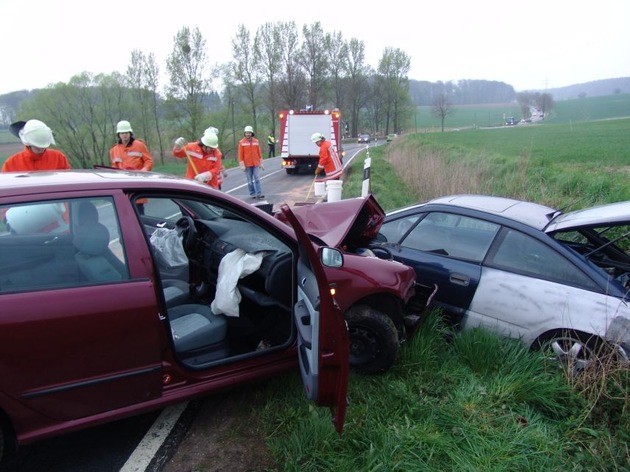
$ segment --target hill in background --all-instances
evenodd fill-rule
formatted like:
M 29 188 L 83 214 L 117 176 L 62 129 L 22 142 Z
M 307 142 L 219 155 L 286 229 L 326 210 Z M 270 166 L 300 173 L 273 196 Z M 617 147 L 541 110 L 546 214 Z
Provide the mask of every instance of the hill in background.
M 503 82 L 482 80 L 460 80 L 456 82 L 433 82 L 410 80 L 410 93 L 412 101 L 416 106 L 431 106 L 440 95 L 445 94 L 452 105 L 493 104 L 515 102 L 518 92 L 510 85 Z M 606 96 L 630 93 L 630 77 L 623 78 L 605 79 L 556 88 L 530 90 L 526 92 L 550 93 L 555 101 Z
M 594 97 L 630 93 L 630 77 L 621 78 L 607 79 L 594 81 L 557 88 L 552 88 L 536 91 L 550 93 L 556 101 L 589 97 Z

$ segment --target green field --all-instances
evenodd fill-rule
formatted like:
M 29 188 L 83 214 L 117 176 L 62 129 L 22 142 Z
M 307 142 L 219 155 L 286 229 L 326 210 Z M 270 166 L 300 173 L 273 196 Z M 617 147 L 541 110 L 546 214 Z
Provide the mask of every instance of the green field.
M 555 107 L 548 113 L 543 122 L 544 124 L 575 123 L 614 118 L 630 117 L 630 93 L 617 95 L 560 101 L 555 103 Z M 445 128 L 491 127 L 503 125 L 505 117 L 513 116 L 520 120 L 521 114 L 519 105 L 515 103 L 481 105 L 459 106 L 453 108 L 453 113 L 445 119 Z M 416 116 L 412 116 L 408 132 L 432 130 L 440 131 L 440 120 L 431 114 L 431 107 L 416 107 Z

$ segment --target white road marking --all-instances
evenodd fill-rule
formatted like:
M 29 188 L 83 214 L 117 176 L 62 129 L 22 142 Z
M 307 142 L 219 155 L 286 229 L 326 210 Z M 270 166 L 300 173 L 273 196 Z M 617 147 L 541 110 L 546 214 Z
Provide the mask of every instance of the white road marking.
M 187 406 L 189 402 L 184 402 L 169 407 L 163 410 L 129 458 L 120 470 L 120 472 L 144 472 L 159 449 L 170 433 L 172 429 Z

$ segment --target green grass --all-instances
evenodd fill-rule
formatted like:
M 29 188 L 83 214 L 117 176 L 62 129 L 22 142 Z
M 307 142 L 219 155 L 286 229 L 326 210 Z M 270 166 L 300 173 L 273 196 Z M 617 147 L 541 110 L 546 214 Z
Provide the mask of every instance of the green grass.
M 606 119 L 630 117 L 630 94 L 622 94 L 608 96 L 558 101 L 542 122 L 542 124 L 579 123 Z M 445 127 L 451 129 L 457 128 L 462 129 L 473 127 L 491 127 L 503 125 L 505 117 L 513 116 L 518 119 L 522 118 L 519 104 L 513 101 L 512 103 L 457 106 L 453 107 L 453 113 L 446 118 Z M 440 131 L 440 120 L 431 114 L 431 106 L 416 107 L 415 113 L 411 118 L 407 127 L 409 132 L 419 132 L 424 130 L 435 131 Z
M 585 402 L 558 372 L 547 372 L 541 356 L 527 350 L 518 342 L 500 339 L 480 331 L 462 333 L 451 340 L 444 336 L 438 313 L 433 313 L 425 322 L 420 331 L 404 348 L 394 369 L 381 376 L 351 376 L 348 396 L 350 401 L 344 434 L 338 438 L 331 425 L 329 411 L 312 407 L 302 396 L 297 374 L 274 380 L 267 386 L 269 402 L 262 413 L 269 446 L 283 470 L 292 471 L 500 471 L 577 470 L 623 470 L 627 465 L 627 432 L 616 436 L 615 430 L 624 427 L 623 422 L 611 425 L 610 429 L 586 427 L 579 413 Z M 589 438 L 589 432 L 598 436 Z

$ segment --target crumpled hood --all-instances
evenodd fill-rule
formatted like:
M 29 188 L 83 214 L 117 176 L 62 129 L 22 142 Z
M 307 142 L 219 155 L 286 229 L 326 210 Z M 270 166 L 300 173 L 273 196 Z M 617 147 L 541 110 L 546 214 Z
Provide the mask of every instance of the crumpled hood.
M 385 217 L 385 213 L 374 197 L 370 195 L 368 196 L 341 200 L 336 202 L 324 203 L 292 207 L 293 212 L 307 233 L 320 239 L 329 247 L 338 247 L 349 244 L 356 246 L 364 245 L 375 238 L 379 231 Z M 277 219 L 284 221 L 280 214 L 276 214 Z

